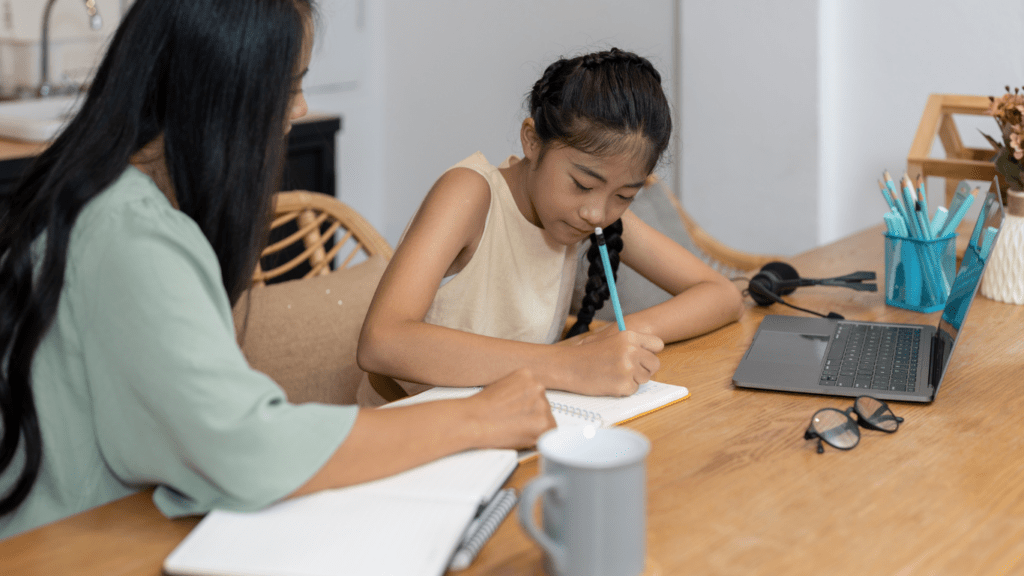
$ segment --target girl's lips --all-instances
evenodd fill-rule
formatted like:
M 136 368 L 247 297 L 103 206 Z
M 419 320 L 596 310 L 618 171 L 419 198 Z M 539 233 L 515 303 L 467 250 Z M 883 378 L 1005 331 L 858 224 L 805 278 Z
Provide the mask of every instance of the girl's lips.
M 588 230 L 580 229 L 574 226 L 570 225 L 569 225 L 572 229 L 583 235 L 588 236 L 593 233 L 593 230 Z

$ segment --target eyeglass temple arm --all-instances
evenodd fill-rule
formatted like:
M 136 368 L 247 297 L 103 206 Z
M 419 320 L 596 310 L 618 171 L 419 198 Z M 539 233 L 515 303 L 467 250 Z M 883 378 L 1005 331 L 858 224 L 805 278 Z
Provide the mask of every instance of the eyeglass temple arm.
M 820 454 L 824 453 L 823 441 L 820 435 L 808 428 L 805 432 L 804 436 L 805 440 L 817 439 L 817 452 Z

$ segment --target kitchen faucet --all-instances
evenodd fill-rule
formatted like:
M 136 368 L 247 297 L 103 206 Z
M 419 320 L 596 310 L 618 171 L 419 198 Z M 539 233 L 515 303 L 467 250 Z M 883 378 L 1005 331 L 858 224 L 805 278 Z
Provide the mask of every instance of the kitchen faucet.
M 49 80 L 49 29 L 52 7 L 56 0 L 47 0 L 43 13 L 42 30 L 40 48 L 40 83 L 37 89 L 37 96 L 41 97 L 50 96 L 54 89 Z M 102 25 L 102 19 L 99 15 L 95 0 L 84 0 L 85 5 L 89 19 L 90 28 L 94 30 L 100 29 Z

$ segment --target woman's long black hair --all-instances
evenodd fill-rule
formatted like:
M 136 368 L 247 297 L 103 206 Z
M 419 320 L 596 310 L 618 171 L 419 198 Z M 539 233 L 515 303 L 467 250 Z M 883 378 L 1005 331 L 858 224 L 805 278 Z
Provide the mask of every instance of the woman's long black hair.
M 548 66 L 529 94 L 530 113 L 538 136 L 543 144 L 557 143 L 596 155 L 614 154 L 629 151 L 646 160 L 646 173 L 651 173 L 668 145 L 672 128 L 670 109 L 661 85 L 661 76 L 648 60 L 633 53 L 613 48 L 609 50 L 557 61 Z M 589 266 L 586 289 L 576 323 L 566 335 L 570 337 L 587 331 L 595 313 L 610 296 L 593 234 L 588 254 Z M 603 229 L 613 270 L 617 273 L 620 251 L 623 245 L 621 219 Z
M 136 0 L 119 26 L 89 88 L 80 111 L 31 166 L 13 194 L 0 197 L 0 475 L 9 471 L 20 442 L 24 443 L 24 464 L 10 490 L 0 498 L 0 515 L 13 511 L 26 499 L 38 475 L 42 459 L 42 440 L 32 392 L 31 366 L 35 352 L 54 319 L 62 287 L 71 230 L 82 208 L 114 182 L 128 166 L 131 155 L 162 134 L 165 158 L 178 207 L 198 224 L 218 256 L 224 286 L 233 305 L 247 287 L 265 239 L 272 194 L 277 186 L 286 148 L 285 131 L 296 70 L 314 17 L 313 0 Z M 46 232 L 43 261 L 32 262 L 32 242 Z

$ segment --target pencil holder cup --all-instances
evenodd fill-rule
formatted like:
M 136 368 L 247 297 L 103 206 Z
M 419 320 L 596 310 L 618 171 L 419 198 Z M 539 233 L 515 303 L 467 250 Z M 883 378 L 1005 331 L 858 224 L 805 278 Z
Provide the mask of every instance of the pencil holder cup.
M 927 240 L 885 234 L 885 271 L 886 301 L 888 305 L 925 313 L 934 312 L 943 309 L 955 275 L 956 234 L 951 234 L 939 239 Z

